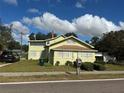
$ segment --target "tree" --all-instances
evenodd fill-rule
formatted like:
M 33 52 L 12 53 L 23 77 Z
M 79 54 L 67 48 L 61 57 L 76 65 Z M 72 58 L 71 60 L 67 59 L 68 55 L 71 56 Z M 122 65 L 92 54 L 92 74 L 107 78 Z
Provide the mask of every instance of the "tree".
M 89 44 L 90 42 L 87 40 L 84 41 Z
M 119 30 L 121 31 L 117 31 L 113 32 L 113 31 L 103 35 L 103 36 L 98 42 L 97 44 L 96 42 L 95 48 L 102 52 L 107 52 L 108 54 L 113 56 L 116 57 L 117 60 L 124 60 L 124 30 Z
M 35 40 L 35 33 L 31 33 L 29 36 L 30 41 L 31 40 Z
M 72 32 L 68 32 L 70 33 L 66 33 L 65 36 L 67 37 L 71 36 L 78 37 L 77 34 L 76 34 Z
M 3 47 L 0 43 L 0 51 L 4 50 L 3 49 Z
M 96 36 L 92 37 L 93 38 L 89 41 L 91 41 L 91 45 L 95 46 L 98 42 L 99 40 L 100 39 Z
M 31 40 L 36 40 L 34 39 L 39 40 L 43 40 L 47 39 L 52 38 L 52 32 L 50 32 L 46 34 L 44 34 L 40 32 L 36 33 L 37 34 L 31 33 L 29 36 L 30 41 Z M 58 35 L 55 33 L 53 33 L 54 37 L 56 37 Z M 36 36 L 36 37 L 35 38 L 35 36 Z
M 39 31 L 36 35 L 36 40 L 45 40 L 46 39 L 46 35 L 40 32 Z
M 20 49 L 21 47 L 20 43 L 14 40 L 8 43 L 8 49 L 11 50 L 16 49 Z
M 26 44 L 22 46 L 22 50 L 26 52 L 28 52 L 28 44 L 27 46 Z
M 56 33 L 55 33 L 49 32 L 48 34 L 47 32 L 46 39 L 52 38 L 52 33 L 55 38 L 57 35 Z
M 12 41 L 13 40 L 14 40 L 11 34 L 11 29 L 9 27 L 2 25 L 0 25 L 0 44 L 3 46 L 0 46 L 4 48 L 2 49 L 7 49 L 8 47 L 8 43 Z

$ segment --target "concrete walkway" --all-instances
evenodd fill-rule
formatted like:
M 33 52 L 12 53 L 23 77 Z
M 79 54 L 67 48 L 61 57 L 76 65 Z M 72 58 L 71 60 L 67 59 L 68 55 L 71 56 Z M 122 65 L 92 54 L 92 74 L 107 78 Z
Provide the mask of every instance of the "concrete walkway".
M 11 64 L 13 63 L 8 63 L 4 64 L 1 64 L 0 67 L 3 67 Z
M 1 71 L 0 76 L 34 76 L 47 75 L 65 75 L 72 74 L 76 74 L 76 72 L 2 72 Z M 83 71 L 79 74 L 124 74 L 124 71 L 89 71 L 91 72 L 84 71 L 83 73 Z

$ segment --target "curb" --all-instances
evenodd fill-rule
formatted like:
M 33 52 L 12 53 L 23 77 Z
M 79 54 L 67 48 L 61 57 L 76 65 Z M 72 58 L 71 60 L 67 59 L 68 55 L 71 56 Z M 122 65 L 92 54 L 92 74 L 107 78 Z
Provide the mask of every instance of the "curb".
M 52 83 L 74 83 L 87 82 L 96 82 L 109 81 L 123 81 L 124 79 L 124 78 L 117 78 L 113 79 L 97 79 L 83 80 L 65 80 L 51 81 L 39 81 L 25 82 L 14 82 L 4 83 L 0 83 L 0 85 L 14 85 L 17 84 L 15 85 L 20 84 L 39 84 Z

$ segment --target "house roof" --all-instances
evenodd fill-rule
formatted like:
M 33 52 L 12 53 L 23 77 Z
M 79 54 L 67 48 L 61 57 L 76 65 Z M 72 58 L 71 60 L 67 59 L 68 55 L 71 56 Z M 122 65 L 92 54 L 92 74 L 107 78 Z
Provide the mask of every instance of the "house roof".
M 51 50 L 62 50 L 69 51 L 67 50 L 72 51 L 95 51 L 93 52 L 98 51 L 90 48 L 87 48 L 75 45 L 63 45 L 58 47 L 57 47 Z
M 55 43 L 49 45 L 51 46 L 64 41 L 69 39 L 72 38 L 85 45 L 90 48 L 94 48 L 95 47 L 91 45 L 77 38 L 73 36 L 68 36 L 70 37 L 67 37 L 64 39 Z
M 91 45 L 73 36 L 66 37 L 63 35 L 62 35 L 52 38 L 44 40 L 29 40 L 29 42 L 39 42 L 37 43 L 44 42 L 54 40 L 62 36 L 63 38 L 64 36 L 64 39 L 60 41 L 53 43 L 48 46 L 50 46 L 60 43 L 71 38 L 75 39 L 76 40 L 82 44 L 83 44 L 90 48 L 94 48 L 95 47 Z
M 29 40 L 29 42 L 44 42 L 54 40 L 62 36 L 62 37 L 66 38 L 65 37 L 64 35 L 61 35 L 56 37 L 43 40 Z

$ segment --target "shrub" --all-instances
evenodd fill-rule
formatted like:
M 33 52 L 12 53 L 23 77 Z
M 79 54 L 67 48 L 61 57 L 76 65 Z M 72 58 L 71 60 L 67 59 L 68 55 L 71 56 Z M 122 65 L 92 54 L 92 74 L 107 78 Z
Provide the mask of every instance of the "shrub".
M 45 63 L 48 63 L 48 59 L 39 59 L 39 65 L 44 66 Z
M 55 66 L 59 66 L 60 64 L 60 62 L 58 60 L 55 64 Z
M 102 71 L 106 69 L 105 66 L 106 65 L 95 63 L 92 65 L 94 66 L 94 70 Z
M 106 63 L 111 64 L 117 64 L 118 62 L 112 60 L 108 60 L 108 62 Z
M 124 65 L 124 60 L 116 62 L 117 65 Z
M 40 66 L 44 66 L 44 63 L 43 59 L 39 59 L 39 64 Z
M 75 60 L 73 65 L 76 69 L 77 65 L 77 64 Z
M 54 66 L 50 63 L 44 63 L 44 66 L 49 67 L 50 66 Z
M 105 62 L 103 61 L 97 61 L 93 62 L 96 63 L 100 64 L 105 65 Z
M 64 64 L 67 66 L 73 66 L 73 62 L 69 61 L 68 61 Z
M 93 63 L 89 62 L 84 62 L 86 63 L 82 63 L 80 68 L 82 69 L 80 70 L 92 71 L 93 71 Z

